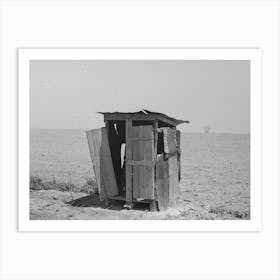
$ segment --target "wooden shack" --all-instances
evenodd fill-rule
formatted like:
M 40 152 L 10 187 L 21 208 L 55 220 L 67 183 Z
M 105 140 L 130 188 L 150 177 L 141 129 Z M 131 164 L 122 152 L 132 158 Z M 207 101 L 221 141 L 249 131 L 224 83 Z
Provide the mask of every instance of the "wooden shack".
M 180 138 L 180 131 L 176 129 L 177 124 L 188 123 L 187 121 L 175 119 L 163 114 L 146 110 L 142 110 L 137 112 L 124 113 L 120 112 L 98 112 L 104 115 L 105 127 L 88 131 L 86 131 L 87 138 L 94 171 L 99 192 L 100 200 L 121 200 L 125 201 L 124 207 L 131 208 L 135 202 L 149 203 L 151 209 L 165 210 L 176 205 L 178 199 L 179 189 L 179 182 L 181 178 L 181 161 Z

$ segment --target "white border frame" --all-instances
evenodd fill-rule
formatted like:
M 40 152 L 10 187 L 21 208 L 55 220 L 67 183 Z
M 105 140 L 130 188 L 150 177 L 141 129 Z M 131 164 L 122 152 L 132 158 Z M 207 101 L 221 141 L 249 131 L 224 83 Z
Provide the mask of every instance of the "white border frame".
M 18 146 L 19 155 L 18 168 L 18 195 L 19 199 L 18 212 L 18 230 L 21 231 L 261 231 L 262 227 L 262 92 L 261 49 L 18 49 L 18 89 L 19 103 L 18 126 L 19 133 Z M 139 220 L 66 220 L 29 220 L 29 122 L 30 118 L 29 107 L 29 72 L 30 60 L 137 60 L 250 60 L 251 64 L 251 148 L 250 156 L 251 172 L 250 184 L 251 188 L 251 220 L 151 220 L 147 221 Z

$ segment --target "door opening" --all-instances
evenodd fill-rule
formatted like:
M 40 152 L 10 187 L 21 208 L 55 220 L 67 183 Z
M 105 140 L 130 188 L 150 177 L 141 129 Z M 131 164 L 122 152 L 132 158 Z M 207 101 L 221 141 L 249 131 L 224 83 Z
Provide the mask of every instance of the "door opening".
M 122 195 L 125 191 L 125 168 L 124 164 L 125 158 L 125 149 L 122 147 L 125 146 L 125 121 L 108 121 L 108 137 L 112 160 L 116 179 L 119 193 L 119 195 Z

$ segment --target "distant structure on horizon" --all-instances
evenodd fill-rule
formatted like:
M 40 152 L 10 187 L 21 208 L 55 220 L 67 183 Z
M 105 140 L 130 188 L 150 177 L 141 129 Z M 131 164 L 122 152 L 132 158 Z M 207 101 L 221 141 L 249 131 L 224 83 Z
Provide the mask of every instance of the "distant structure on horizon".
M 204 133 L 210 133 L 211 131 L 211 127 L 208 125 L 204 126 L 203 129 Z

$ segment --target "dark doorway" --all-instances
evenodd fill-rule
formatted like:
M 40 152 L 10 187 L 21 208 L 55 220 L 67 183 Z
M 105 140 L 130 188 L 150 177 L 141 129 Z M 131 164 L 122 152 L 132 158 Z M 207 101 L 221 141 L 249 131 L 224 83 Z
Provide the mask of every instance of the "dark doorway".
M 124 162 L 125 158 L 125 150 L 123 144 L 125 144 L 125 121 L 108 121 L 108 133 L 109 143 L 114 170 L 117 183 L 118 187 L 119 195 L 123 194 L 125 191 L 125 166 Z

